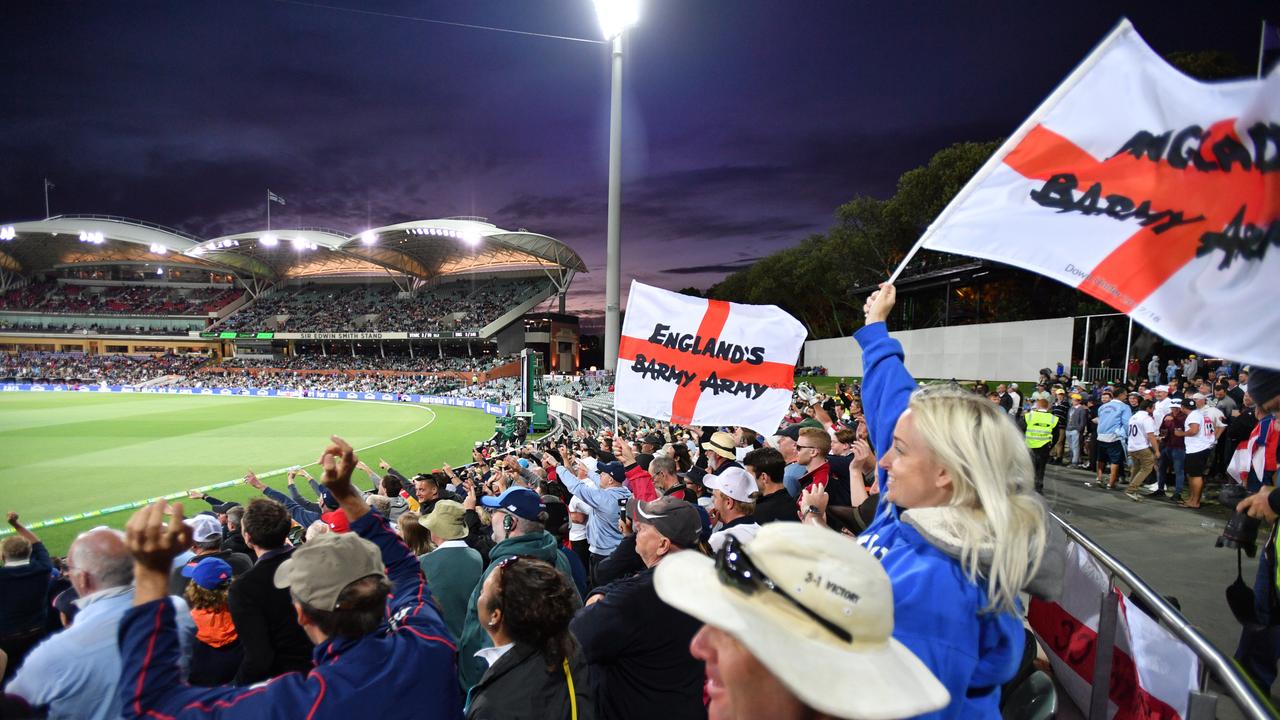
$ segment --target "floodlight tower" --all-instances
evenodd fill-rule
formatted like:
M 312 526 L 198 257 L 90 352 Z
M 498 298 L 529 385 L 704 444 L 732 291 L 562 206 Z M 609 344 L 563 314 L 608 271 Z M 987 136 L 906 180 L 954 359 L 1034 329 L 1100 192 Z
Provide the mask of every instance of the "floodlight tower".
M 605 328 L 604 367 L 610 371 L 615 371 L 620 340 L 620 242 L 622 75 L 623 35 L 639 21 L 640 0 L 593 0 L 605 39 L 612 42 L 612 61 L 608 188 Z

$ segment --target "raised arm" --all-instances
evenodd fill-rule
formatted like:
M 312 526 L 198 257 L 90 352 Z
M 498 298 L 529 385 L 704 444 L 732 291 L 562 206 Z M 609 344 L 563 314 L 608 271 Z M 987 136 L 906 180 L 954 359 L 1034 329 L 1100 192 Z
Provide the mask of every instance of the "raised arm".
M 892 445 L 893 430 L 898 419 L 907 407 L 911 394 L 916 388 L 915 380 L 905 367 L 902 345 L 889 336 L 885 322 L 896 300 L 896 289 L 890 283 L 882 283 L 879 289 L 869 297 L 865 305 L 865 325 L 853 334 L 863 351 L 863 363 L 862 402 L 870 436 L 876 450 L 882 454 Z M 884 469 L 879 469 L 878 481 L 882 490 L 886 480 Z
M 9 524 L 19 536 L 28 541 L 33 547 L 41 542 L 37 536 L 28 529 L 20 522 L 18 513 L 10 510 L 7 514 L 7 520 Z

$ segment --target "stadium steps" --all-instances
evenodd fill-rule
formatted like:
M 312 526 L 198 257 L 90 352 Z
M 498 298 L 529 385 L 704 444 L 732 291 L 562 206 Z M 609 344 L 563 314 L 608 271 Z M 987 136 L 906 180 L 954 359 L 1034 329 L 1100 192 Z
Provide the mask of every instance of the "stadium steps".
M 517 320 L 525 314 L 536 307 L 554 294 L 554 292 L 549 284 L 545 289 L 537 292 L 518 304 L 495 320 L 482 328 L 479 332 L 479 337 L 483 339 L 488 338 Z

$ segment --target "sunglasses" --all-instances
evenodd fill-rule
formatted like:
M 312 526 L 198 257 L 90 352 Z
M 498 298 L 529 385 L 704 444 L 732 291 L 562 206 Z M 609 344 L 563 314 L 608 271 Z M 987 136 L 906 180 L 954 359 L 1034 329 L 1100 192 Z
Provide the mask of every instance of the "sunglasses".
M 819 448 L 815 446 L 811 446 L 801 445 L 797 444 L 796 447 L 798 449 L 806 449 L 819 450 Z
M 729 535 L 715 558 L 715 565 L 720 583 L 734 588 L 747 595 L 753 595 L 762 591 L 769 591 L 779 595 L 830 632 L 845 642 L 853 642 L 853 636 L 847 631 L 821 616 L 792 597 L 756 567 L 744 550 L 741 543 L 736 537 Z

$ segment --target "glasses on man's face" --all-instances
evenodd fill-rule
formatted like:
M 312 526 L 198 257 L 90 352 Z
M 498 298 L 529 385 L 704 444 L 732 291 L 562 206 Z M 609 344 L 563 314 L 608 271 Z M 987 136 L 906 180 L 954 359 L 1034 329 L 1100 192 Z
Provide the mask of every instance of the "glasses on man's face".
M 764 591 L 776 593 L 813 620 L 845 642 L 853 642 L 853 636 L 846 630 L 819 615 L 788 594 L 756 566 L 745 552 L 740 541 L 734 536 L 728 535 L 724 544 L 716 556 L 715 565 L 720 582 L 749 595 Z
M 813 450 L 817 451 L 819 448 L 812 446 L 801 445 L 797 444 L 796 447 L 798 449 L 804 449 Z

